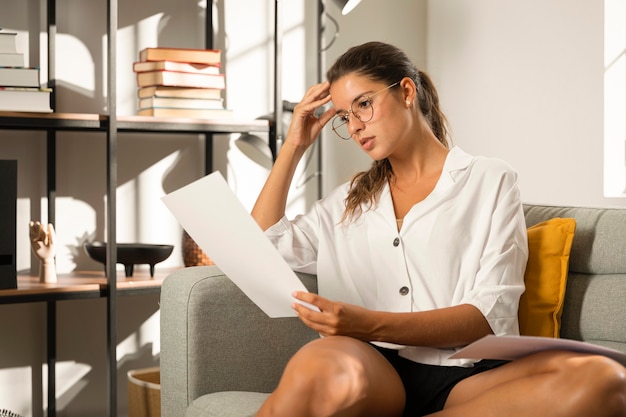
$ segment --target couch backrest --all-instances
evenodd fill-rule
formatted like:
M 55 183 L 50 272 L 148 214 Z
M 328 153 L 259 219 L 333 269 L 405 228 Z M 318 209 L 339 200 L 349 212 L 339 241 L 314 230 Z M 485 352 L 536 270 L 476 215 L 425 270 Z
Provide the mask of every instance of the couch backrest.
M 562 321 L 561 336 L 570 339 L 582 340 L 620 350 L 626 353 L 626 209 L 612 208 L 597 208 L 546 206 L 525 204 L 524 211 L 528 227 L 554 217 L 570 217 L 576 219 L 576 229 L 571 250 L 568 280 Z

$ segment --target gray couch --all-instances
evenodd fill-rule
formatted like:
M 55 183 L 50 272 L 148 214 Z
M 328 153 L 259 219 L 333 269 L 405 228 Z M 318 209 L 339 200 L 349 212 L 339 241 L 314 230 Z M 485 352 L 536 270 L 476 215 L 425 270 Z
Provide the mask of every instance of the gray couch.
M 216 267 L 195 267 L 178 270 L 165 280 L 161 294 L 161 402 L 163 417 L 200 416 L 209 417 L 252 416 L 268 393 L 273 390 L 288 359 L 301 345 L 318 336 L 294 318 L 269 319 Z M 577 225 L 572 249 L 561 333 L 561 337 L 591 342 L 626 352 L 626 209 L 610 209 L 524 205 L 527 226 L 555 217 L 574 217 Z M 309 290 L 316 291 L 314 276 L 300 276 Z

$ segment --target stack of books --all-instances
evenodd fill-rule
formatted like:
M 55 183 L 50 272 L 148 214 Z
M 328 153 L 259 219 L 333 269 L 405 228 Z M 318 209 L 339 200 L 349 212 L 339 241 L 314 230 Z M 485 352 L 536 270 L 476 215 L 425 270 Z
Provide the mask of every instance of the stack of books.
M 209 49 L 192 49 L 155 47 L 143 49 L 140 53 L 140 61 L 133 63 L 133 70 L 136 74 L 138 90 L 138 115 L 147 116 L 216 119 L 231 117 L 232 111 L 224 107 L 222 93 L 225 88 L 225 77 L 221 70 L 221 51 Z
M 39 68 L 33 68 L 25 67 L 24 54 L 17 51 L 17 33 L 9 32 L 0 29 L 0 111 L 35 112 L 52 112 L 50 105 L 50 95 L 53 90 L 46 88 L 40 88 L 39 75 Z

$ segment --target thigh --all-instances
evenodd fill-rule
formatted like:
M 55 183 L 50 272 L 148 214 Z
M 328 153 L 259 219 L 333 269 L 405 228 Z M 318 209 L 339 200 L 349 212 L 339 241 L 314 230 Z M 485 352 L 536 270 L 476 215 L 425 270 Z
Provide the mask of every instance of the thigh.
M 467 402 L 490 390 L 511 382 L 518 382 L 526 380 L 533 381 L 530 377 L 553 372 L 575 363 L 577 358 L 583 358 L 587 355 L 583 355 L 574 352 L 558 351 L 547 351 L 534 354 L 512 361 L 501 366 L 472 376 L 458 383 L 451 391 L 446 403 L 446 407 Z
M 293 387 L 294 381 L 300 381 L 304 378 L 313 381 L 315 387 L 324 387 L 319 396 L 332 395 L 334 391 L 342 391 L 345 387 L 352 386 L 351 393 L 356 397 L 354 409 L 360 409 L 368 415 L 385 416 L 399 416 L 402 412 L 405 397 L 403 385 L 396 371 L 386 359 L 375 349 L 369 344 L 349 337 L 339 336 L 333 336 L 315 340 L 302 347 L 287 364 L 279 389 Z M 324 390 L 331 391 L 324 394 Z

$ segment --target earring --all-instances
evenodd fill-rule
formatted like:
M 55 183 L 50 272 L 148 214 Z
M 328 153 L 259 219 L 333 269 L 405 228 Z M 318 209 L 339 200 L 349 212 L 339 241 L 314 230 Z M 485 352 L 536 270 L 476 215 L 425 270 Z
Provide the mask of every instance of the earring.
M 410 100 L 407 99 L 405 102 L 407 106 L 410 106 L 412 104 Z

